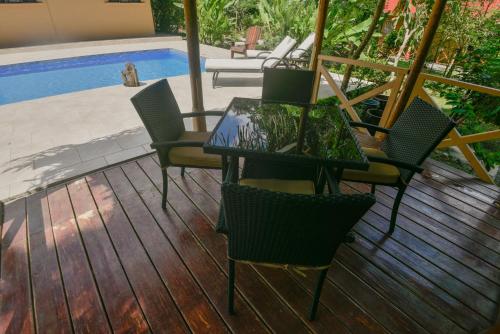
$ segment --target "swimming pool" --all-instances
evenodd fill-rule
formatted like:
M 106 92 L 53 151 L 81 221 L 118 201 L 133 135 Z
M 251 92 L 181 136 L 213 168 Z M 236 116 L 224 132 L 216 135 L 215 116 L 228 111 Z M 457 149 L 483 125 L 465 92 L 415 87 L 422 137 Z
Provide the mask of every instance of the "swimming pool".
M 90 89 L 122 84 L 121 73 L 126 62 L 131 62 L 135 64 L 141 81 L 188 74 L 189 73 L 187 57 L 186 53 L 171 49 L 158 49 L 152 50 L 112 53 L 42 61 L 0 66 L 0 105 Z M 201 63 L 204 72 L 204 58 Z

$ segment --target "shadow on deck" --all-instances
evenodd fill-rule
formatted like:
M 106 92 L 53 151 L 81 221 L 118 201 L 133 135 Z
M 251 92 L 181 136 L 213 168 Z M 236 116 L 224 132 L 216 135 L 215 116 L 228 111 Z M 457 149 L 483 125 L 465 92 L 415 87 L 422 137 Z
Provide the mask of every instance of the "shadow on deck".
M 309 322 L 306 317 L 317 272 L 305 272 L 305 276 L 292 271 L 245 265 L 237 265 L 236 316 L 226 313 L 226 238 L 214 232 L 220 197 L 220 171 L 190 170 L 183 179 L 178 169 L 170 168 L 169 207 L 165 212 L 160 207 L 161 172 L 152 155 L 137 160 L 112 167 L 6 204 L 4 222 L 1 227 L 0 333 L 133 332 L 260 333 L 265 332 L 288 333 L 318 332 L 329 333 L 475 333 L 489 327 L 496 320 L 500 298 L 500 190 L 434 161 L 426 163 L 432 178 L 415 176 L 404 197 L 395 233 L 387 238 L 388 219 L 395 191 L 381 186 L 376 193 L 378 202 L 355 228 L 356 243 L 340 246 L 323 290 L 317 321 Z M 366 191 L 363 186 L 343 183 L 343 192 Z

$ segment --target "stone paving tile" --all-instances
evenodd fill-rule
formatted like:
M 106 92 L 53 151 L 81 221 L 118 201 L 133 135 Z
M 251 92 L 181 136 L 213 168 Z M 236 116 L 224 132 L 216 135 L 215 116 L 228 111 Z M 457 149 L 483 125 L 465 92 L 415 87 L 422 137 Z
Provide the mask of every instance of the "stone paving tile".
M 136 147 L 124 150 L 108 155 L 104 157 L 106 161 L 108 164 L 112 164 L 127 160 L 147 153 L 147 151 L 141 146 L 137 146 L 139 147 Z
M 107 164 L 106 160 L 102 157 L 75 164 L 63 168 L 47 171 L 45 173 L 39 174 L 35 183 L 35 186 L 40 187 L 44 187 L 55 182 L 59 181 L 89 172 L 99 168 L 105 167 Z
M 149 135 L 144 127 L 139 127 L 141 128 L 132 129 L 121 134 L 117 136 L 116 140 L 120 146 L 124 149 L 128 149 L 142 145 L 151 143 L 151 139 Z
M 5 185 L 7 186 L 0 186 L 0 201 L 6 199 L 10 196 L 10 185 Z
M 79 145 L 77 149 L 82 161 L 86 161 L 105 156 L 123 150 L 118 144 L 115 139 L 103 137 L 85 144 Z
M 47 169 L 51 170 L 58 169 L 70 166 L 75 164 L 81 162 L 80 156 L 78 151 L 71 145 L 66 145 L 57 147 L 44 151 L 34 157 L 33 162 L 35 170 L 40 169 Z

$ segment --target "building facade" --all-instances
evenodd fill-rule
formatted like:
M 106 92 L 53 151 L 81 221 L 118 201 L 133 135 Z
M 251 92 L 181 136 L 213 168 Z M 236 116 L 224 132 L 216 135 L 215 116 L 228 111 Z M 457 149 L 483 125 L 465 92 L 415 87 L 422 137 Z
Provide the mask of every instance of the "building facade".
M 61 42 L 149 36 L 154 35 L 154 27 L 150 0 L 42 0 L 38 1 L 28 0 L 0 0 L 0 48 Z

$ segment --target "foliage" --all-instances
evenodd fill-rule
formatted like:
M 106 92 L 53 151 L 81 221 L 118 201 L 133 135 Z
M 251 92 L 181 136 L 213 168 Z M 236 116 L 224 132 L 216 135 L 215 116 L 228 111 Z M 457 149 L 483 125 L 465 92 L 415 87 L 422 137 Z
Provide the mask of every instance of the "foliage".
M 481 40 L 476 47 L 469 45 L 466 51 L 455 61 L 461 66 L 462 70 L 454 76 L 458 79 L 464 81 L 496 88 L 500 88 L 500 61 L 498 55 L 500 48 L 500 29 L 498 22 L 500 15 L 497 13 L 492 16 L 482 20 L 482 26 L 470 33 L 469 41 Z M 500 98 L 452 86 L 434 85 L 434 89 L 439 91 L 441 96 L 445 98 L 450 107 L 449 111 L 453 117 L 464 119 L 459 130 L 465 135 L 497 129 L 500 124 Z M 484 162 L 485 166 L 489 169 L 500 163 L 500 142 L 484 142 L 473 144 L 476 155 Z
M 236 0 L 198 0 L 198 6 L 199 32 L 200 42 L 208 44 L 218 46 L 224 45 L 234 38 L 234 30 L 235 24 L 234 17 L 228 16 L 230 9 L 234 4 Z
M 155 27 L 155 31 L 161 33 L 174 33 L 178 32 L 178 27 L 183 25 L 183 15 L 182 8 L 179 8 L 178 4 L 176 0 L 151 0 L 151 3 L 153 15 L 153 19 Z
M 431 1 L 427 0 L 402 0 L 397 7 L 393 25 L 400 28 L 396 30 L 396 42 L 399 48 L 392 65 L 397 66 L 400 59 L 405 52 L 416 49 L 424 30 L 431 8 Z
M 260 0 L 257 5 L 261 22 L 263 23 L 265 35 L 265 40 L 269 47 L 276 45 L 284 36 L 289 35 L 298 40 L 305 38 L 310 32 L 314 31 L 314 26 L 316 18 L 316 7 L 315 3 L 311 1 L 293 0 Z

